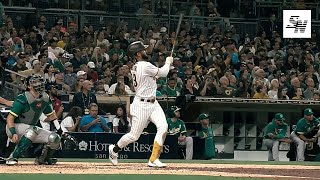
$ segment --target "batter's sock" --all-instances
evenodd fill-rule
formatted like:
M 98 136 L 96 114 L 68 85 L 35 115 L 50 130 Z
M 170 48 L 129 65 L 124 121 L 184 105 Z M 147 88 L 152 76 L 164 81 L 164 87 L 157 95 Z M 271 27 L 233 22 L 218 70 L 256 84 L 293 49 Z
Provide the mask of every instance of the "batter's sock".
M 114 152 L 117 153 L 118 153 L 121 148 L 118 148 L 120 147 L 116 144 L 114 148 L 113 149 Z
M 155 141 L 153 146 L 152 153 L 149 160 L 153 163 L 155 160 L 159 158 L 161 149 L 161 146 Z
M 12 157 L 15 158 L 20 158 L 21 154 L 24 152 L 31 146 L 32 142 L 31 140 L 24 136 L 22 136 L 19 142 L 16 147 L 12 153 Z

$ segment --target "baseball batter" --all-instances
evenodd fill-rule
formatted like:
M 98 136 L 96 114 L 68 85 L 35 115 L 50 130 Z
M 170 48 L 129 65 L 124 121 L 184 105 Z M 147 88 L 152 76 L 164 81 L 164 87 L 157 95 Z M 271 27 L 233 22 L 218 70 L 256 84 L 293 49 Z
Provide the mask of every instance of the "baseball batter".
M 14 102 L 11 110 L 7 118 L 7 123 L 6 132 L 9 138 L 15 143 L 17 143 L 16 147 L 7 160 L 6 165 L 14 165 L 18 163 L 18 159 L 24 151 L 25 151 L 30 147 L 32 143 L 46 143 L 41 155 L 37 160 L 37 164 L 50 164 L 49 160 L 55 150 L 59 148 L 60 144 L 60 136 L 54 132 L 48 131 L 36 126 L 42 113 L 43 113 L 52 121 L 57 119 L 56 115 L 52 107 L 48 94 L 44 92 L 44 88 L 45 82 L 42 76 L 38 75 L 32 75 L 26 79 L 27 91 L 21 94 L 16 98 Z
M 133 142 L 138 140 L 143 130 L 147 125 L 149 120 L 155 124 L 157 128 L 157 132 L 155 138 L 151 156 L 150 157 L 148 164 L 151 167 L 165 167 L 166 165 L 159 160 L 161 149 L 164 143 L 168 126 L 167 124 L 165 115 L 161 107 L 155 97 L 156 95 L 157 84 L 156 83 L 156 76 L 161 77 L 166 77 L 169 71 L 171 65 L 173 61 L 173 57 L 167 57 L 164 67 L 159 68 L 153 65 L 149 62 L 147 62 L 148 57 L 145 51 L 145 47 L 143 43 L 138 41 L 129 45 L 128 49 L 129 55 L 134 58 L 136 62 L 131 71 L 132 75 L 133 83 L 136 93 L 134 100 L 130 107 L 130 113 L 132 116 L 132 124 L 131 131 L 123 136 L 116 145 L 109 145 L 109 158 L 114 166 L 118 164 L 117 158 L 118 156 L 118 151 L 122 148 Z

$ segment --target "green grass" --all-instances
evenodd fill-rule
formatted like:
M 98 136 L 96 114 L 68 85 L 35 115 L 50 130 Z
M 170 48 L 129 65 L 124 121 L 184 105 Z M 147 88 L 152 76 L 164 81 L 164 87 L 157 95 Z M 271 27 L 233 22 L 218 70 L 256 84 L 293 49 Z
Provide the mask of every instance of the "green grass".
M 58 175 L 52 174 L 1 174 L 1 179 L 8 180 L 20 180 L 24 178 L 35 180 L 72 180 L 86 180 L 90 179 L 91 180 L 106 180 L 104 179 L 113 180 L 129 180 L 127 179 L 134 180 L 164 180 L 162 179 L 169 180 L 222 180 L 255 180 L 258 178 L 241 178 L 223 177 L 201 176 L 193 176 L 187 175 L 189 176 L 175 175 L 66 175 L 56 174 Z
M 302 162 L 290 161 L 277 161 L 279 162 L 271 161 L 247 161 L 227 160 L 221 160 L 217 159 L 211 160 L 189 160 L 173 159 L 167 160 L 169 159 L 163 159 L 162 162 L 167 163 L 175 163 L 202 164 L 242 164 L 247 165 L 245 164 L 252 165 L 295 165 L 316 166 L 320 166 L 320 162 L 312 162 L 306 161 Z M 109 160 L 107 159 L 75 159 L 61 158 L 60 157 L 59 162 L 85 162 L 102 163 L 109 162 Z M 119 163 L 147 163 L 148 160 L 144 159 L 127 159 L 123 160 L 121 159 L 120 158 Z M 26 161 L 33 161 L 34 159 L 27 158 L 19 160 Z

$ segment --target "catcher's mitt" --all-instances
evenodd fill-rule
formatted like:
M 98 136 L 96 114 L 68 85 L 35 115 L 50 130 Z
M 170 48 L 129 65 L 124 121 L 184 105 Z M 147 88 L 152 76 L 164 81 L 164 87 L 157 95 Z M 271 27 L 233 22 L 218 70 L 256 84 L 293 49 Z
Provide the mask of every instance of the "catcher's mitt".
M 64 133 L 64 135 L 63 133 L 61 137 L 63 144 L 63 148 L 67 150 L 76 150 L 77 146 L 78 148 L 78 143 L 76 139 L 72 136 L 70 134 Z

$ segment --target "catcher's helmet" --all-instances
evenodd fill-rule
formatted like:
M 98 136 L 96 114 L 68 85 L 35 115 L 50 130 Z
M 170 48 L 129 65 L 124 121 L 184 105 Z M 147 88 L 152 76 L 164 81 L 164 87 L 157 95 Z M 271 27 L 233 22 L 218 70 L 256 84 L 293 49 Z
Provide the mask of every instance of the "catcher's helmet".
M 32 86 L 35 91 L 40 94 L 42 94 L 45 90 L 45 80 L 41 75 L 35 74 L 33 75 L 32 75 L 28 77 L 27 77 L 26 81 L 26 85 L 28 86 Z
M 129 56 L 134 57 L 136 53 L 140 51 L 145 50 L 147 46 L 146 46 L 140 41 L 136 41 L 132 43 L 131 43 L 128 48 L 128 52 Z
M 171 107 L 168 111 L 168 117 L 171 118 L 175 117 L 175 112 L 179 111 L 182 109 L 176 106 L 171 106 Z

